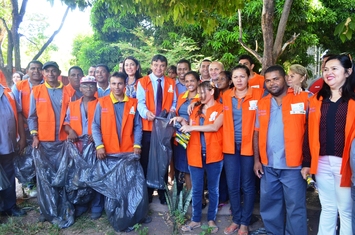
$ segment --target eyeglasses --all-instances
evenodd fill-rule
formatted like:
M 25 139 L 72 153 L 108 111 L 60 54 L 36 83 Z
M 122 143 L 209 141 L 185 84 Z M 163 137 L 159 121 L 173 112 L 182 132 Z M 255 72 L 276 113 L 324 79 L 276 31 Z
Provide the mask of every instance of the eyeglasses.
M 81 84 L 80 87 L 84 89 L 90 89 L 88 88 L 92 89 L 96 87 L 96 85 L 94 84 Z

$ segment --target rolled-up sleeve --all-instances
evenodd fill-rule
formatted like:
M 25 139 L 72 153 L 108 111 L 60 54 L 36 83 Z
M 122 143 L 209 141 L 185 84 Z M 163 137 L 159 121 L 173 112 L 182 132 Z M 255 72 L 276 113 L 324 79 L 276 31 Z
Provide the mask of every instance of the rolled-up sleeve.
M 100 103 L 97 103 L 92 124 L 92 136 L 94 140 L 95 146 L 96 148 L 100 146 L 103 146 L 103 143 L 101 131 L 101 107 Z
M 38 118 L 36 108 L 36 101 L 34 97 L 33 92 L 31 92 L 30 99 L 30 107 L 28 120 L 28 124 L 31 135 L 32 134 L 38 133 Z

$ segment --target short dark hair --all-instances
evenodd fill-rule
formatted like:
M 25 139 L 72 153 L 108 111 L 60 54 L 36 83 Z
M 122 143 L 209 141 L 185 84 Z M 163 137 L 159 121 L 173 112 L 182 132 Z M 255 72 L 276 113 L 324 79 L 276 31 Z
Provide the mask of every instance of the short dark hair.
M 161 62 L 165 62 L 167 66 L 168 63 L 167 58 L 164 56 L 160 54 L 156 54 L 158 55 L 154 55 L 151 61 L 151 63 L 156 62 L 160 60 Z
M 125 83 L 126 77 L 127 77 L 125 73 L 121 72 L 115 72 L 109 77 L 109 81 L 110 81 L 112 77 L 121 78 Z
M 168 71 L 170 70 L 174 70 L 173 71 L 176 75 L 177 71 L 177 67 L 174 65 L 172 65 L 168 67 Z
M 188 72 L 184 75 L 184 79 L 185 79 L 187 75 L 191 75 L 198 81 L 200 81 L 200 77 L 198 73 L 194 71 L 190 71 Z
M 281 76 L 285 78 L 286 74 L 286 73 L 283 67 L 279 65 L 273 65 L 269 67 L 265 70 L 264 76 L 268 73 L 276 71 L 278 71 Z
M 201 67 L 202 62 L 207 62 L 212 63 L 212 61 L 208 59 L 205 59 L 201 61 L 199 67 Z
M 247 74 L 249 78 L 250 76 L 250 72 L 249 68 L 244 65 L 240 64 L 238 64 L 238 65 L 234 67 L 231 71 L 232 75 L 234 71 L 240 69 L 246 70 L 245 71 Z
M 191 70 L 191 65 L 190 61 L 189 61 L 185 59 L 182 59 L 178 61 L 177 64 L 179 64 L 186 63 L 188 66 L 189 70 Z
M 98 64 L 94 67 L 98 68 L 96 67 L 103 67 L 108 71 L 106 72 L 110 73 L 110 71 L 109 67 L 105 64 Z
M 69 68 L 68 73 L 68 77 L 70 74 L 71 70 L 75 69 L 80 70 L 80 71 L 84 76 L 84 73 L 81 67 L 77 66 L 73 66 Z
M 239 58 L 238 62 L 243 59 L 248 60 L 251 65 L 254 64 L 255 64 L 255 63 L 252 57 L 248 55 L 241 55 Z
M 31 63 L 32 64 L 37 64 L 41 66 L 41 70 L 43 66 L 42 62 L 41 62 L 37 60 L 33 60 L 29 62 L 26 69 L 29 69 Z

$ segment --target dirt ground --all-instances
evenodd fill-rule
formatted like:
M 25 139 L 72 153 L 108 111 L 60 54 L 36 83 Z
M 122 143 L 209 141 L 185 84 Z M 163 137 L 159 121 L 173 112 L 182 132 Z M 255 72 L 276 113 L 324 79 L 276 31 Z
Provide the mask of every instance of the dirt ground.
M 84 215 L 77 219 L 73 226 L 65 229 L 60 229 L 47 222 L 41 223 L 38 222 L 39 214 L 39 209 L 36 198 L 26 200 L 22 199 L 22 191 L 19 186 L 17 192 L 19 206 L 27 210 L 27 216 L 19 218 L 14 218 L 0 217 L 1 224 L 0 225 L 0 234 L 31 234 L 58 234 L 62 235 L 77 234 L 107 235 L 120 234 L 127 234 L 125 233 L 115 232 L 104 215 L 98 220 L 94 221 L 90 220 L 90 213 L 85 213 Z M 146 225 L 142 225 L 137 231 L 133 231 L 128 234 L 145 235 L 143 234 L 156 235 L 168 235 L 173 234 L 173 225 L 171 220 L 168 220 L 168 207 L 160 204 L 157 196 L 155 196 L 152 203 L 150 205 L 150 215 L 152 218 L 152 222 Z M 313 235 L 317 234 L 318 221 L 319 221 L 320 206 L 317 193 L 315 192 L 307 192 L 307 214 L 309 231 L 308 235 Z M 218 213 L 216 223 L 219 228 L 218 234 L 224 234 L 222 230 L 231 223 L 231 218 L 228 203 Z M 259 203 L 255 203 L 254 214 L 258 220 L 250 226 L 250 230 L 252 231 L 263 226 L 260 216 L 259 209 Z M 197 228 L 191 233 L 184 233 L 182 234 L 197 235 L 209 234 L 202 228 Z M 203 224 L 207 224 L 207 220 L 206 216 L 208 206 L 203 211 L 203 215 L 202 220 Z M 189 209 L 188 216 L 191 216 L 191 206 Z

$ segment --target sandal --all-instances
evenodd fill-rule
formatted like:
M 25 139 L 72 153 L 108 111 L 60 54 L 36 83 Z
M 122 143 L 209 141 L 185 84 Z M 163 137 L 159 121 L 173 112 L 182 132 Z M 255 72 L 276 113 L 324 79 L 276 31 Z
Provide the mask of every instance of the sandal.
M 249 230 L 247 226 L 243 225 L 241 225 L 238 232 L 238 235 L 249 235 Z
M 215 223 L 213 222 L 215 221 L 209 221 L 208 224 L 209 229 L 211 234 L 213 234 L 217 233 L 219 229 Z
M 187 225 L 182 226 L 181 230 L 184 232 L 190 232 L 196 228 L 198 228 L 202 225 L 201 224 L 200 222 L 196 222 L 192 221 Z
M 239 229 L 239 225 L 234 223 L 231 224 L 231 225 L 224 229 L 224 234 L 229 235 L 234 233 L 238 231 Z

